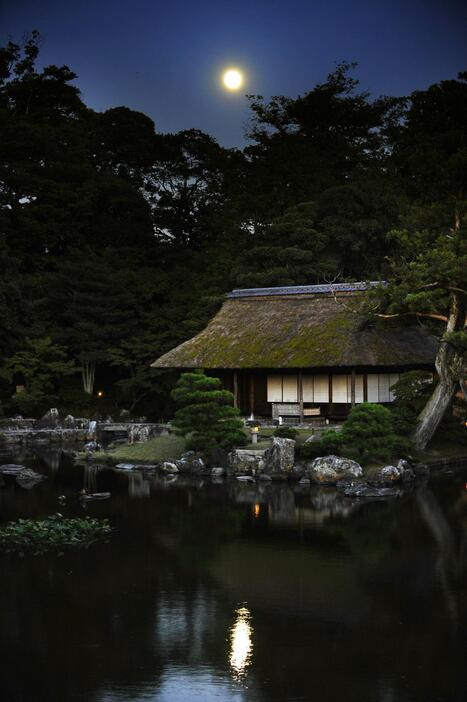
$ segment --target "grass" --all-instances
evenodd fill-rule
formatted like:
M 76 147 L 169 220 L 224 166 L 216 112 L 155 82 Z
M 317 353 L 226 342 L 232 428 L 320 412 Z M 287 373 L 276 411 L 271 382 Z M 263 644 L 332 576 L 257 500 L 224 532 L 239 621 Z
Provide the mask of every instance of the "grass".
M 175 460 L 179 458 L 185 450 L 185 439 L 174 434 L 170 434 L 161 436 L 151 439 L 146 442 L 133 444 L 131 445 L 127 444 L 119 446 L 107 453 L 108 457 L 119 462 L 130 462 L 153 463 L 166 460 Z

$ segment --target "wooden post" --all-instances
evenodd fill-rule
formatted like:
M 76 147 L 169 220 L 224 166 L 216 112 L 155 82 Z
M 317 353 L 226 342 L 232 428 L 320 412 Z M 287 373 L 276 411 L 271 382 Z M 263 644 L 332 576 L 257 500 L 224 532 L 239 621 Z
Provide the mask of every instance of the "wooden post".
M 254 417 L 254 400 L 255 396 L 254 389 L 254 374 L 252 371 L 250 374 L 250 386 L 249 391 L 250 389 L 249 396 L 250 412 L 252 420 Z
M 234 407 L 238 408 L 239 404 L 238 391 L 238 377 L 237 370 L 234 370 L 233 375 L 233 387 L 234 403 Z
M 300 412 L 300 424 L 304 424 L 304 413 L 303 390 L 303 378 L 302 371 L 299 371 L 298 376 L 298 396 L 300 408 L 299 410 Z
M 367 373 L 363 373 L 363 398 L 364 402 L 368 402 L 368 378 Z
M 351 377 L 351 406 L 354 407 L 356 403 L 356 372 L 355 368 L 352 368 Z
M 329 397 L 329 414 L 333 414 L 333 399 L 332 378 L 332 374 L 330 373 L 328 377 Z

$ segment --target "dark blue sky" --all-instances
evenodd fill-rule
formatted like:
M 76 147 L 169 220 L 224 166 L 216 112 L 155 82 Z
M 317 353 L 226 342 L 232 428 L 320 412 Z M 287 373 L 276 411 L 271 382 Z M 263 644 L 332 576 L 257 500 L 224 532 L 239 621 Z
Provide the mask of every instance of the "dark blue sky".
M 98 111 L 120 104 L 144 112 L 153 118 L 159 131 L 174 131 L 195 127 L 214 135 L 225 146 L 243 145 L 248 111 L 244 93 L 299 95 L 321 82 L 340 60 L 358 61 L 357 75 L 363 88 L 374 94 L 405 94 L 439 80 L 456 77 L 458 71 L 467 69 L 467 3 L 462 0 L 236 0 L 200 0 L 189 2 L 172 0 L 0 0 L 0 39 L 20 39 L 24 33 L 36 27 L 44 37 L 40 63 L 68 64 L 79 76 L 78 83 L 87 104 Z M 219 87 L 218 75 L 222 68 L 233 64 L 244 69 L 248 79 L 244 91 L 229 95 Z

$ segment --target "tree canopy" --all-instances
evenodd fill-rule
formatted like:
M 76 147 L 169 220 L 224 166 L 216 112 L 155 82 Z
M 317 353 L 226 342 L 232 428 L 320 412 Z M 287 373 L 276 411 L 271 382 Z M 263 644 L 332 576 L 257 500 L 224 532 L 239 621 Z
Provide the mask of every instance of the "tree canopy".
M 404 96 L 374 98 L 359 89 L 353 64 L 341 63 L 324 81 L 300 96 L 250 96 L 249 144 L 242 150 L 222 148 L 213 137 L 195 128 L 164 135 L 149 117 L 122 105 L 97 113 L 84 103 L 74 71 L 66 66 L 37 67 L 39 36 L 35 31 L 22 45 L 9 41 L 0 51 L 0 236 L 0 367 L 13 369 L 20 356 L 50 344 L 56 359 L 75 370 L 65 383 L 92 396 L 97 382 L 106 389 L 110 410 L 124 407 L 160 418 L 171 411 L 165 378 L 149 367 L 150 360 L 198 332 L 217 309 L 225 292 L 233 287 L 317 283 L 325 281 L 386 278 L 389 284 L 372 307 L 381 318 L 399 314 L 432 326 L 443 342 L 445 357 L 437 360 L 441 375 L 449 367 L 449 388 L 463 379 L 464 374 L 466 286 L 467 73 Z M 7 412 L 13 410 L 14 379 L 4 372 L 0 381 L 0 399 Z M 53 380 L 50 393 L 60 401 L 60 384 Z

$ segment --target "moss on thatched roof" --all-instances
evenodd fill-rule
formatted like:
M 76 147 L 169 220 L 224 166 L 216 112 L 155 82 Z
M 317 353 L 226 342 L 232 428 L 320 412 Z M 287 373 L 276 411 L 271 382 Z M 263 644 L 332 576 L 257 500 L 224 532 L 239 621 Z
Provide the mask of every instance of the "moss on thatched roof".
M 202 368 L 206 369 L 261 368 L 302 368 L 372 366 L 408 366 L 433 364 L 436 352 L 436 341 L 427 331 L 419 326 L 398 327 L 387 321 L 371 326 L 363 324 L 362 317 L 341 304 L 337 296 L 326 294 L 303 294 L 255 296 L 252 290 L 249 296 L 230 298 L 202 332 L 160 357 L 151 365 L 158 368 Z M 356 297 L 352 294 L 352 307 L 355 307 Z M 351 302 L 347 294 L 344 300 Z

